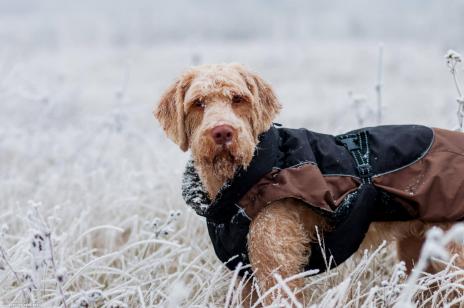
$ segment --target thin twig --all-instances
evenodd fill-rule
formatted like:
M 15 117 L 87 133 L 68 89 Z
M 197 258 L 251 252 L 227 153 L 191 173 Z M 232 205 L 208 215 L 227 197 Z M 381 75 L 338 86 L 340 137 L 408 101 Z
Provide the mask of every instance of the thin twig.
M 61 283 L 58 278 L 58 272 L 55 261 L 54 256 L 52 241 L 50 232 L 48 232 L 45 234 L 48 239 L 49 246 L 50 252 L 50 259 L 54 273 L 55 280 L 56 280 L 59 291 L 62 298 L 63 304 L 64 307 L 67 308 L 66 300 L 65 296 Z
M 383 110 L 382 101 L 383 77 L 383 46 L 382 42 L 379 46 L 378 60 L 377 67 L 377 83 L 375 87 L 376 92 L 377 96 L 377 124 L 381 124 L 383 115 L 382 108 Z
M 288 286 L 279 274 L 274 274 L 274 277 L 279 285 L 280 285 L 281 289 L 286 293 L 288 297 L 297 308 L 302 308 L 303 306 L 298 300 L 295 296 L 293 292 Z
M 13 268 L 11 264 L 10 264 L 6 255 L 6 252 L 2 246 L 0 246 L 0 252 L 3 260 L 15 277 L 17 281 L 19 288 L 21 285 L 21 280 L 18 275 L 18 274 Z M 24 302 L 27 299 L 26 294 L 23 288 L 21 288 L 21 291 L 23 296 Z

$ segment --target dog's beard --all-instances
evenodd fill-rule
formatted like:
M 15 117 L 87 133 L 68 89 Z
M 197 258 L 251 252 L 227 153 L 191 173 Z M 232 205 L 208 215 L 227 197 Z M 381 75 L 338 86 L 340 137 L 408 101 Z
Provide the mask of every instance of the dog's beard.
M 223 149 L 219 154 L 214 157 L 211 164 L 213 172 L 217 178 L 224 181 L 232 178 L 236 171 L 243 163 L 243 159 L 232 154 L 229 149 Z
M 225 181 L 233 177 L 237 169 L 244 165 L 245 163 L 243 156 L 238 153 L 237 149 L 232 145 L 227 146 L 214 146 L 214 148 L 206 152 L 213 155 L 198 155 L 198 162 L 203 166 L 209 169 L 214 177 L 221 181 Z
M 247 168 L 251 161 L 256 145 L 253 136 L 245 134 L 241 134 L 227 146 L 215 144 L 211 139 L 204 136 L 195 136 L 192 140 L 192 155 L 196 165 L 202 169 L 202 173 L 206 173 L 215 178 L 219 182 L 225 183 L 226 181 L 231 179 L 239 168 Z

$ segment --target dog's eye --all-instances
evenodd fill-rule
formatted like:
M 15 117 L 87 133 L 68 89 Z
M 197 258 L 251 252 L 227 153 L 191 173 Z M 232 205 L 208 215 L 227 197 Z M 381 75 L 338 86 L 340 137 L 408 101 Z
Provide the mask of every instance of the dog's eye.
M 234 95 L 232 99 L 232 102 L 235 104 L 239 104 L 243 102 L 244 100 L 243 96 L 239 95 Z
M 198 99 L 194 101 L 194 106 L 200 108 L 204 108 L 205 106 L 205 105 L 204 101 L 203 101 L 199 99 Z

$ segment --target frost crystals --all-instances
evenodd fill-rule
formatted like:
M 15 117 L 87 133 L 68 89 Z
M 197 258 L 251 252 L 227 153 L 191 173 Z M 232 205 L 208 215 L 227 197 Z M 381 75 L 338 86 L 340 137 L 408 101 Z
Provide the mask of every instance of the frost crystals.
M 211 202 L 206 192 L 202 185 L 201 181 L 197 172 L 196 171 L 192 160 L 188 160 L 185 171 L 183 176 L 182 189 L 182 195 L 185 201 L 197 214 L 201 216 L 205 216 L 205 213 L 209 206 Z

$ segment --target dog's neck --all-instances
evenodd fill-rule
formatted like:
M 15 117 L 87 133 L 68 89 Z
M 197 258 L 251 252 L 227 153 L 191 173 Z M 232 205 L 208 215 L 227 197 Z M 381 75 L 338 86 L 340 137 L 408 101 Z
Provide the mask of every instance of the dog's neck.
M 195 168 L 198 173 L 202 183 L 208 194 L 211 200 L 215 199 L 220 190 L 226 182 L 234 177 L 235 173 L 239 166 L 238 165 L 226 160 L 221 160 L 216 162 L 201 162 L 199 163 L 195 162 Z

